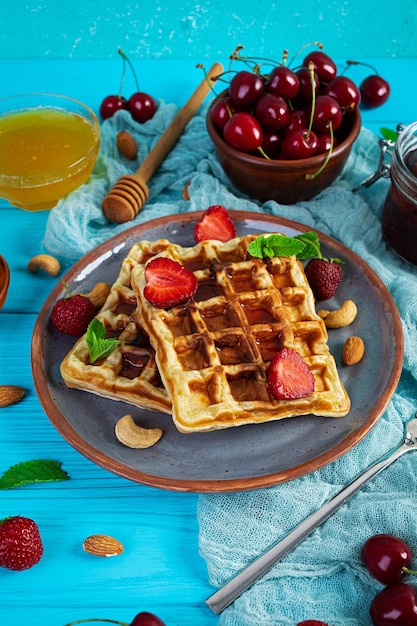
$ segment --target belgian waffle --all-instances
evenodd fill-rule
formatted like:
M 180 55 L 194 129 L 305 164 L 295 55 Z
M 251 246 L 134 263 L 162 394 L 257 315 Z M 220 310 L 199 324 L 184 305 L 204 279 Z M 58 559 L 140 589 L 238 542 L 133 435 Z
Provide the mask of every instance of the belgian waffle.
M 155 244 L 152 248 L 136 244 L 132 246 L 127 256 L 122 262 L 119 274 L 111 289 L 107 298 L 97 317 L 105 326 L 107 337 L 118 338 L 120 342 L 117 348 L 107 357 L 91 365 L 89 361 L 89 353 L 85 336 L 78 340 L 61 364 L 61 374 L 68 387 L 84 390 L 106 397 L 123 401 L 147 409 L 171 413 L 171 402 L 160 378 L 155 361 L 155 353 L 136 313 L 136 298 L 131 285 L 131 270 L 138 263 L 145 263 L 149 257 L 166 248 L 167 243 L 162 241 Z
M 165 242 L 159 253 L 179 262 L 194 272 L 199 284 L 195 297 L 186 303 L 166 310 L 153 307 L 143 296 L 145 263 L 136 264 L 132 269 L 131 283 L 138 302 L 137 315 L 148 334 L 156 355 L 156 362 L 164 385 L 172 402 L 172 416 L 178 430 L 189 433 L 262 422 L 307 414 L 338 417 L 345 415 L 350 407 L 349 398 L 339 378 L 335 362 L 327 343 L 328 336 L 323 320 L 316 315 L 314 298 L 300 262 L 294 257 L 275 257 L 266 261 L 251 257 L 247 252 L 248 245 L 257 236 L 245 236 L 228 242 L 206 241 L 187 249 Z M 266 379 L 266 369 L 274 354 L 282 347 L 290 347 L 298 351 L 314 375 L 315 391 L 307 398 L 285 401 L 276 400 L 269 394 Z M 157 245 L 142 241 L 142 256 L 150 258 Z

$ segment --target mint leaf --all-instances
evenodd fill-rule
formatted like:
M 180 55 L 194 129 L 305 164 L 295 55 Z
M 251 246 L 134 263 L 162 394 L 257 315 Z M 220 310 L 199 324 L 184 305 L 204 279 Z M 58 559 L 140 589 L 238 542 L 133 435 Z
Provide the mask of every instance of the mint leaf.
M 0 489 L 9 489 L 22 486 L 27 484 L 43 482 L 55 482 L 69 479 L 68 474 L 61 469 L 61 463 L 51 460 L 41 460 L 33 460 L 19 463 L 10 467 L 0 478 Z
M 94 364 L 98 359 L 106 357 L 114 351 L 119 344 L 119 340 L 113 338 L 107 339 L 106 336 L 106 331 L 104 325 L 95 317 L 90 323 L 87 329 L 86 340 L 89 351 L 90 359 L 90 364 Z
M 254 240 L 248 247 L 248 251 L 252 256 L 257 258 L 287 256 L 298 255 L 304 250 L 305 245 L 301 240 L 283 235 L 279 234 L 273 234 L 269 235 L 261 235 Z
M 311 231 L 307 231 L 307 232 L 296 235 L 295 238 L 301 240 L 305 245 L 304 249 L 296 256 L 300 260 L 305 260 L 310 258 L 321 257 L 320 246 L 320 241 L 318 236 L 316 232 Z
M 394 143 L 395 143 L 398 137 L 398 133 L 394 130 L 383 127 L 379 129 L 381 130 L 380 131 L 383 139 L 385 139 Z

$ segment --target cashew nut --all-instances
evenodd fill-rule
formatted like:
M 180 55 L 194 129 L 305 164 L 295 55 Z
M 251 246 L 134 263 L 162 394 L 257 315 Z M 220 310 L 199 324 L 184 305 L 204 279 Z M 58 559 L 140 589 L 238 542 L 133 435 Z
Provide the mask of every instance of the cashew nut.
M 346 300 L 339 309 L 331 311 L 323 310 L 318 311 L 318 315 L 324 320 L 326 327 L 331 328 L 340 328 L 351 324 L 357 316 L 357 308 L 355 303 L 351 300 Z
M 128 447 L 137 449 L 150 447 L 157 443 L 162 436 L 163 432 L 161 428 L 155 428 L 147 429 L 136 424 L 130 414 L 126 414 L 116 423 L 115 430 L 116 437 L 120 442 Z
M 89 299 L 97 309 L 101 308 L 105 302 L 109 294 L 110 290 L 110 285 L 105 282 L 98 282 L 93 288 L 87 295 Z
M 54 257 L 48 254 L 38 254 L 31 259 L 28 263 L 27 267 L 30 272 L 35 273 L 40 269 L 42 270 L 51 276 L 58 276 L 61 270 L 60 262 Z

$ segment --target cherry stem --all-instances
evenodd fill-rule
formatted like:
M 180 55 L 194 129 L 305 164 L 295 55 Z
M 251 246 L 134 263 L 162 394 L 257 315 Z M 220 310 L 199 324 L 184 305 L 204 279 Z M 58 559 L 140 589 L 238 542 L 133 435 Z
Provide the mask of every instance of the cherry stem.
M 258 150 L 265 159 L 270 160 L 270 158 L 265 152 L 261 146 L 260 147 L 259 145 Z
M 312 129 L 314 113 L 315 111 L 315 102 L 316 98 L 315 87 L 315 77 L 314 64 L 310 60 L 308 67 L 310 75 L 311 80 L 312 92 L 312 103 L 310 117 L 309 125 L 307 133 L 307 140 L 309 140 Z
M 323 44 L 320 43 L 322 42 L 315 41 L 314 42 L 310 42 L 305 44 L 295 53 L 290 62 L 289 65 L 291 65 L 295 59 L 299 56 L 304 49 L 310 46 L 316 46 L 321 50 L 325 49 L 324 48 Z
M 208 76 L 206 69 L 204 65 L 200 63 L 196 65 L 197 68 L 202 69 L 207 83 L 214 96 L 217 97 L 218 95 L 213 87 L 212 83 L 218 80 L 219 80 L 222 75 L 223 74 L 221 74 L 210 79 Z
M 284 49 L 282 57 L 282 65 L 285 67 L 287 63 L 288 59 L 289 52 L 288 49 Z
M 353 65 L 362 65 L 369 68 L 377 75 L 379 75 L 379 74 L 376 68 L 368 63 L 351 60 L 347 60 L 347 62 L 346 62 L 348 66 Z
M 120 49 L 119 47 L 118 52 L 122 57 L 124 61 L 128 63 L 133 75 L 135 81 L 136 87 L 136 91 L 138 92 L 140 91 L 137 76 L 134 68 L 133 65 L 129 59 L 124 53 L 121 48 Z
M 330 159 L 333 149 L 334 140 L 334 136 L 332 123 L 330 120 L 329 126 L 330 142 L 330 146 L 325 158 L 322 164 L 318 170 L 315 173 L 311 174 L 306 174 L 306 179 L 311 180 L 315 178 L 317 176 L 324 170 Z
M 74 626 L 74 624 L 85 624 L 88 622 L 105 622 L 108 624 L 119 624 L 119 626 L 128 626 L 130 625 L 125 622 L 119 622 L 118 620 L 112 619 L 108 619 L 104 617 L 89 617 L 91 618 L 83 619 L 78 619 L 74 621 L 76 622 L 68 622 L 68 624 L 64 624 L 64 626 Z
M 402 566 L 402 571 L 408 574 L 416 575 L 417 573 L 417 571 L 415 570 L 410 569 L 404 566 L 403 568 Z

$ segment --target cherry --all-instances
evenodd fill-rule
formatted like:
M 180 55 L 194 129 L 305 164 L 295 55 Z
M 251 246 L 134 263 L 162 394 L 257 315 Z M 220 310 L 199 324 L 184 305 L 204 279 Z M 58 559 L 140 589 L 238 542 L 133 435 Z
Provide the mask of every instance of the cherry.
M 134 120 L 140 123 L 144 123 L 153 117 L 157 109 L 157 104 L 153 97 L 143 92 L 138 91 L 131 95 L 128 101 L 128 108 Z
M 318 620 L 305 620 L 303 621 L 298 623 L 296 626 L 328 626 L 328 624 Z
M 264 79 L 258 75 L 250 71 L 242 70 L 235 75 L 230 82 L 229 89 L 229 93 L 231 100 L 237 107 L 242 108 L 252 104 L 264 91 L 265 83 Z
M 165 624 L 160 618 L 153 614 L 148 612 L 141 612 L 136 615 L 130 624 L 130 626 L 165 626 Z
M 282 142 L 282 153 L 285 158 L 293 160 L 294 159 L 299 159 L 308 158 L 316 154 L 318 146 L 318 142 L 317 135 L 312 131 L 305 129 L 303 129 L 287 135 Z
M 311 103 L 313 96 L 313 83 L 314 85 L 314 92 L 317 93 L 319 89 L 319 82 L 318 75 L 314 69 L 312 73 L 309 68 L 305 67 L 301 67 L 296 73 L 299 79 L 300 83 L 300 87 L 297 96 L 297 102 L 303 104 L 307 104 Z
M 400 582 L 386 587 L 375 596 L 372 601 L 370 607 L 370 615 L 375 626 L 417 626 L 417 595 L 415 589 L 408 584 Z
M 390 94 L 390 87 L 387 81 L 378 75 L 373 73 L 363 80 L 359 88 L 361 96 L 361 103 L 364 107 L 371 108 L 375 108 L 380 106 L 386 102 Z
M 270 159 L 277 159 L 281 151 L 282 139 L 281 135 L 277 132 L 264 132 L 261 147 L 264 152 Z
M 99 111 L 101 119 L 104 120 L 109 118 L 113 116 L 118 110 L 125 109 L 127 102 L 125 98 L 121 96 L 117 95 L 109 95 L 102 100 Z
M 354 82 L 349 78 L 342 75 L 337 76 L 324 88 L 323 93 L 332 97 L 338 102 L 342 110 L 352 110 L 358 106 L 360 102 L 360 91 Z
M 231 117 L 224 127 L 223 134 L 225 141 L 230 145 L 244 152 L 251 152 L 256 150 L 262 145 L 262 131 L 258 121 L 250 114 L 246 112 L 237 112 Z
M 229 97 L 225 97 L 216 101 L 212 107 L 210 111 L 211 118 L 213 122 L 219 129 L 223 129 L 225 125 L 232 115 L 236 110 Z
M 294 131 L 307 128 L 309 123 L 309 117 L 306 110 L 294 110 L 290 112 L 290 119 L 284 131 L 285 135 L 293 133 Z
M 338 144 L 337 138 L 333 134 L 333 138 L 329 133 L 319 133 L 317 135 L 318 141 L 318 145 L 317 154 L 322 154 L 334 149 Z
M 313 126 L 315 130 L 320 133 L 328 131 L 330 123 L 332 123 L 333 132 L 338 129 L 342 121 L 342 114 L 339 103 L 333 98 L 327 95 L 318 95 L 315 101 L 315 107 L 313 115 Z
M 268 83 L 266 85 L 267 92 L 280 96 L 289 100 L 295 98 L 299 90 L 300 84 L 299 78 L 295 72 L 289 68 L 283 65 L 275 68 L 270 74 Z
M 377 534 L 368 538 L 363 546 L 361 555 L 364 563 L 371 574 L 380 582 L 384 584 L 390 584 L 400 582 L 410 566 L 412 559 L 412 553 L 410 548 L 404 541 L 393 535 L 389 534 Z
M 267 130 L 279 130 L 287 126 L 290 119 L 290 111 L 287 102 L 281 97 L 270 93 L 266 93 L 257 100 L 254 106 L 254 115 L 260 123 L 262 127 Z
M 337 72 L 337 68 L 335 63 L 328 55 L 321 51 L 313 51 L 306 56 L 303 62 L 303 66 L 308 67 L 310 62 L 313 63 L 314 68 L 321 83 L 328 83 L 336 76 Z

